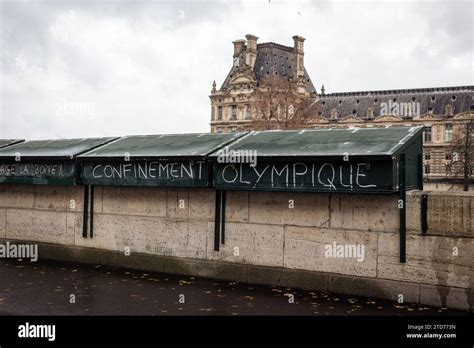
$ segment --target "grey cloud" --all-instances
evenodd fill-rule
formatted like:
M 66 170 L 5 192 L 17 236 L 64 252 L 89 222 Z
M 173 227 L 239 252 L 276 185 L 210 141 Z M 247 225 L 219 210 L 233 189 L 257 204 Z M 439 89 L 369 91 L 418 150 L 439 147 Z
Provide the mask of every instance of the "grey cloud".
M 0 1 L 2 61 L 1 83 L 0 137 L 22 137 L 33 138 L 98 136 L 146 133 L 209 131 L 210 110 L 208 96 L 213 78 L 219 84 L 224 80 L 232 62 L 232 41 L 250 32 L 260 37 L 259 42 L 272 41 L 291 46 L 294 33 L 306 36 L 305 57 L 307 68 L 317 88 L 324 82 L 327 92 L 372 89 L 404 88 L 472 84 L 467 67 L 472 65 L 472 11 L 468 10 L 470 3 L 361 3 L 273 1 L 246 2 L 228 1 L 78 1 Z M 74 103 L 94 103 L 94 120 L 80 116 L 57 115 L 56 105 L 62 101 Z M 58 23 L 58 17 L 76 13 L 80 24 Z M 64 37 L 56 38 L 52 32 L 53 24 L 60 30 L 69 30 Z M 22 56 L 26 62 L 25 72 L 16 65 Z M 124 42 L 116 42 L 117 35 L 122 33 Z M 406 11 L 402 17 L 397 9 Z

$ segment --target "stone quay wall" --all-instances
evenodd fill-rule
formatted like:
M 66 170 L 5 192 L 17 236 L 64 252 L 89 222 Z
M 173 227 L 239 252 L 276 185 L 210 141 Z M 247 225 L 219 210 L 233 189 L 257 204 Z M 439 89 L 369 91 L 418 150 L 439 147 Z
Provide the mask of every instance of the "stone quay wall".
M 39 244 L 39 258 L 105 264 L 163 272 L 198 276 L 260 284 L 279 285 L 390 299 L 403 302 L 468 310 L 472 311 L 474 306 L 474 195 L 461 192 L 428 192 L 412 191 L 407 194 L 407 263 L 399 263 L 399 214 L 396 195 L 379 195 L 311 193 L 255 192 L 227 191 L 225 218 L 225 242 L 218 252 L 214 250 L 215 191 L 211 189 L 172 189 L 168 188 L 95 186 L 94 199 L 94 238 L 83 238 L 83 186 L 0 185 L 0 242 Z M 421 194 L 428 194 L 427 235 L 421 233 Z M 331 253 L 341 246 L 363 247 L 363 258 Z

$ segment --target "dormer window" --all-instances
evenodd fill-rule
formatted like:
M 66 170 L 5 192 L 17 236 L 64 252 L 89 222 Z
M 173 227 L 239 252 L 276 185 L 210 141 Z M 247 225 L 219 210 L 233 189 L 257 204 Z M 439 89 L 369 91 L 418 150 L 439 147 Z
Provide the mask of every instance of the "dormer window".
M 331 119 L 334 120 L 338 118 L 338 113 L 336 109 L 335 108 L 331 110 Z
M 454 112 L 454 106 L 449 104 L 445 106 L 445 115 L 449 116 L 453 116 Z
M 366 115 L 367 119 L 372 119 L 374 116 L 374 110 L 372 108 L 368 108 L 367 111 Z

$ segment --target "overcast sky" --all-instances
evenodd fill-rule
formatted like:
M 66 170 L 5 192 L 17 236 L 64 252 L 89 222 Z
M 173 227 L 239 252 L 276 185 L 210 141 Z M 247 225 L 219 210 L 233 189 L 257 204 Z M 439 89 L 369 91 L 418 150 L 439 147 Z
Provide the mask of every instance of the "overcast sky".
M 297 34 L 305 37 L 305 65 L 318 91 L 323 83 L 327 93 L 347 91 L 473 85 L 473 31 L 474 1 L 402 2 L 309 2 L 266 0 L 242 1 L 35 1 L 1 1 L 0 138 L 59 138 L 141 134 L 209 132 L 210 110 L 209 95 L 213 79 L 220 86 L 232 65 L 233 41 L 251 33 L 259 37 L 258 42 L 273 42 L 293 46 L 292 36 Z

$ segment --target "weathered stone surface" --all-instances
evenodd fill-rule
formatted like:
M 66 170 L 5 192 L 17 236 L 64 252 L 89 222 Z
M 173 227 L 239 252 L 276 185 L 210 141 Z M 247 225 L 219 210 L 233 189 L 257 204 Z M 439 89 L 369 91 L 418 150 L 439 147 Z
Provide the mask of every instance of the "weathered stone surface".
M 39 185 L 35 185 L 35 197 L 34 208 L 37 209 L 55 210 L 60 211 L 64 211 L 68 210 L 69 200 L 69 190 L 67 186 L 59 186 Z
M 165 253 L 165 255 L 172 255 L 177 257 L 190 258 L 205 259 L 206 255 L 208 228 L 208 223 L 205 221 L 196 221 L 191 224 L 186 222 L 171 220 L 167 220 L 166 227 L 166 239 L 165 244 L 166 248 L 173 251 L 171 254 Z
M 474 307 L 474 289 L 464 289 L 440 286 L 438 285 L 426 285 L 422 284 L 420 287 L 420 302 L 425 305 L 432 306 L 465 310 L 469 310 L 473 311 Z
M 249 192 L 241 191 L 228 191 L 226 194 L 226 212 L 225 216 L 227 221 L 238 222 L 249 222 Z M 214 218 L 214 212 L 212 216 Z
M 70 212 L 66 212 L 66 233 L 68 236 L 72 236 L 73 240 L 73 244 L 75 245 L 75 241 L 76 233 L 75 235 L 76 223 L 77 219 L 76 216 L 78 215 L 82 216 L 82 214 L 78 213 Z
M 153 216 L 166 217 L 166 190 L 161 188 L 149 187 L 111 187 L 103 186 L 103 212 L 109 214 L 131 215 L 146 216 Z
M 324 227 L 327 227 L 341 229 L 355 229 L 355 215 L 357 215 L 361 223 L 358 225 L 358 229 L 363 230 L 367 230 L 367 212 L 365 208 L 363 209 L 357 208 L 357 211 L 355 211 L 355 201 L 352 195 L 348 194 L 330 194 L 329 200 L 330 202 L 330 217 L 329 225 Z
M 39 259 L 44 260 L 44 259 L 51 260 L 57 260 L 88 263 L 97 264 L 101 263 L 100 257 L 101 251 L 100 249 L 86 248 L 62 245 L 39 243 L 38 248 Z
M 367 227 L 369 231 L 381 231 L 385 232 L 390 231 L 399 231 L 399 220 L 398 197 L 395 195 L 368 195 L 359 197 L 360 198 L 364 197 L 362 206 L 366 205 L 367 211 Z M 356 218 L 356 224 L 361 222 Z
M 134 253 L 127 256 L 124 253 L 111 251 L 100 251 L 100 264 L 122 267 L 147 271 L 160 272 L 164 272 L 164 256 L 152 255 L 148 254 Z
M 94 221 L 94 235 L 93 239 L 88 238 L 86 239 L 82 238 L 82 227 L 76 229 L 76 245 L 86 246 L 123 252 L 127 246 L 131 253 L 173 254 L 173 250 L 167 245 L 166 223 L 166 219 L 155 217 L 116 215 L 102 214 L 95 214 Z
M 11 209 L 7 209 L 7 225 L 6 238 L 28 241 L 38 241 L 62 244 L 74 244 L 74 235 L 67 233 L 66 226 L 66 212 L 62 212 L 41 210 Z
M 215 261 L 186 259 L 167 256 L 165 258 L 165 272 L 174 274 L 189 275 L 219 279 L 237 281 L 246 282 L 247 276 L 247 270 L 245 265 L 243 265 L 232 263 Z
M 183 188 L 179 188 L 173 189 L 169 188 L 166 192 L 166 201 L 167 209 L 166 216 L 170 218 L 183 219 L 189 219 L 189 205 L 190 207 L 189 198 L 189 191 Z
M 214 219 L 214 207 L 215 191 L 210 189 L 189 189 L 189 219 Z
M 218 252 L 214 251 L 214 228 L 209 230 L 207 255 L 209 259 L 250 264 L 270 266 L 283 266 L 283 250 L 284 228 L 281 226 L 275 226 L 254 224 L 238 223 L 226 223 L 225 232 L 225 244 L 221 245 Z
M 331 216 L 329 228 L 356 230 L 377 231 L 396 231 L 399 227 L 399 212 L 397 204 L 397 197 L 394 195 L 361 195 L 339 194 L 331 194 L 330 202 Z
M 296 227 L 286 226 L 285 244 L 284 267 L 314 271 L 320 271 L 374 277 L 376 276 L 377 244 L 377 234 L 373 232 L 355 231 L 317 228 Z M 333 250 L 334 243 L 341 245 L 358 245 L 364 247 L 363 261 L 358 261 L 357 257 L 348 258 L 346 257 L 326 257 L 326 248 Z
M 103 211 L 103 201 L 104 187 L 96 186 L 94 186 L 93 209 L 94 213 L 102 213 Z M 84 191 L 82 191 L 82 198 L 84 195 Z M 84 206 L 80 207 L 83 208 L 83 207 Z M 82 210 L 83 209 L 79 210 L 82 211 Z
M 297 193 L 285 193 L 281 192 L 277 194 L 269 192 L 250 192 L 249 221 L 253 223 L 280 225 L 311 226 L 318 227 L 327 227 L 329 223 L 329 195 L 325 194 Z
M 186 221 L 151 217 L 123 216 L 103 214 L 95 214 L 94 223 L 94 236 L 92 239 L 88 238 L 82 238 L 82 217 L 76 217 L 76 227 L 75 231 L 76 241 L 76 245 L 113 250 L 124 252 L 125 248 L 128 247 L 131 253 L 146 253 L 162 255 L 172 255 L 181 257 L 196 258 L 205 258 L 206 256 L 208 225 L 206 221 L 196 221 L 191 225 Z
M 2 184 L 0 187 L 0 207 L 13 208 L 34 208 L 35 192 L 35 185 L 10 185 Z
M 0 185 L 0 238 L 29 242 L 48 243 L 46 247 L 54 257 L 85 262 L 97 262 L 140 269 L 165 270 L 165 259 L 169 259 L 167 269 L 176 273 L 311 289 L 319 289 L 394 299 L 395 294 L 405 293 L 405 302 L 416 302 L 417 287 L 422 286 L 421 301 L 433 305 L 445 302 L 448 307 L 465 309 L 473 290 L 474 256 L 474 241 L 472 229 L 472 212 L 474 195 L 462 193 L 428 193 L 429 228 L 427 236 L 420 236 L 420 192 L 410 192 L 407 196 L 407 263 L 399 263 L 399 213 L 396 203 L 397 195 L 368 196 L 360 195 L 293 193 L 227 192 L 225 244 L 220 245 L 220 251 L 214 251 L 214 221 L 215 191 L 210 189 L 181 189 L 106 187 L 95 187 L 94 212 L 94 238 L 82 238 L 82 212 L 83 186 L 66 187 L 25 185 Z M 325 257 L 325 246 L 334 242 L 338 245 L 364 244 L 364 261 Z M 130 248 L 132 258 L 124 255 L 124 247 Z M 294 209 L 290 209 L 288 200 L 293 200 Z M 459 256 L 452 255 L 456 246 Z
M 378 277 L 383 278 L 409 281 L 432 284 L 446 285 L 463 288 L 472 287 L 472 279 L 474 276 L 474 255 L 471 251 L 474 250 L 474 239 L 460 238 L 450 238 L 439 236 L 429 236 L 407 235 L 407 262 L 403 264 L 399 262 L 399 235 L 388 233 L 379 235 Z M 453 255 L 453 247 L 458 248 L 459 253 L 458 257 Z
M 84 203 L 83 199 L 84 199 L 84 185 L 75 185 L 73 186 L 68 186 L 68 198 L 67 207 L 69 211 L 74 212 L 82 212 Z M 101 202 L 102 194 L 102 187 L 97 186 L 95 187 L 96 195 L 94 195 L 100 197 L 100 206 L 95 206 L 94 209 L 100 209 L 101 211 L 102 206 Z M 95 197 L 96 200 L 99 201 L 99 198 Z
M 248 283 L 293 287 L 309 290 L 318 290 L 327 291 L 328 279 L 328 275 L 323 273 L 309 272 L 297 270 L 291 270 L 278 267 L 265 267 L 249 265 L 247 279 Z
M 444 192 L 430 192 L 428 198 L 428 234 L 436 234 L 458 236 L 474 237 L 473 223 L 474 209 L 474 195 L 460 193 L 452 194 L 448 194 Z
M 403 295 L 403 303 L 418 303 L 419 299 L 419 284 L 413 283 L 381 279 L 356 277 L 337 275 L 329 275 L 329 283 L 328 290 L 331 292 L 381 298 L 397 301 L 399 300 L 399 295 Z
M 406 199 L 406 227 L 408 233 L 419 234 L 421 233 L 421 191 L 411 191 L 407 192 Z
M 0 238 L 6 238 L 6 208 L 0 208 Z

